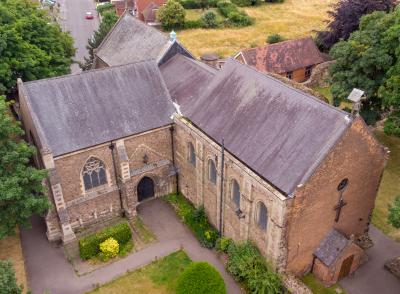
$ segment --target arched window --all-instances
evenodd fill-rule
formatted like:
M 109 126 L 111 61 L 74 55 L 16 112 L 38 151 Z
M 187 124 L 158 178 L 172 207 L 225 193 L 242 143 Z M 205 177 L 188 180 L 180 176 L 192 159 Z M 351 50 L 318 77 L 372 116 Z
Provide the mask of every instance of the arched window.
M 260 202 L 257 205 L 256 222 L 259 228 L 260 228 L 264 230 L 267 228 L 268 213 L 267 208 L 264 203 Z
M 190 141 L 188 144 L 188 161 L 194 166 L 196 166 L 196 159 L 195 150 L 193 145 Z
M 209 180 L 210 181 L 215 184 L 216 184 L 217 178 L 217 173 L 215 164 L 213 160 L 211 158 L 208 162 Z
M 234 178 L 232 181 L 232 187 L 231 194 L 233 203 L 235 204 L 237 208 L 240 208 L 240 187 L 236 180 Z
M 82 174 L 85 190 L 89 190 L 96 187 L 106 184 L 107 184 L 107 178 L 105 168 L 103 162 L 96 158 L 92 157 L 87 160 L 83 169 Z

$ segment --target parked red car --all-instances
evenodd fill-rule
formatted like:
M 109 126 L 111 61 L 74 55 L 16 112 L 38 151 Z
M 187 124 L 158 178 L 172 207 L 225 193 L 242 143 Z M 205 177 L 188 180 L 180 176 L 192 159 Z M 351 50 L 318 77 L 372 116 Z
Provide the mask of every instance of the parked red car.
M 92 12 L 86 12 L 85 17 L 87 19 L 93 19 L 94 17 Z

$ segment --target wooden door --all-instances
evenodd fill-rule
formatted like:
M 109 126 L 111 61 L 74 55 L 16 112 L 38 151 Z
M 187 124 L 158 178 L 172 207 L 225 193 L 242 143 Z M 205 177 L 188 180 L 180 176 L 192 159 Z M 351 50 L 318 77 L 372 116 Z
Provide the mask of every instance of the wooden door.
M 343 262 L 341 267 L 338 279 L 340 280 L 341 279 L 347 276 L 350 272 L 354 257 L 354 255 L 350 255 L 352 256 L 347 257 Z

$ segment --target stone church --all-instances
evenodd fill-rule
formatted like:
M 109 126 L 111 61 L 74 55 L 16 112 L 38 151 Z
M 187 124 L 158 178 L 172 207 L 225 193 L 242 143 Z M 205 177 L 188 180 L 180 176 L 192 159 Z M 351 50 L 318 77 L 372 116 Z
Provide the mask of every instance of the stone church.
M 19 100 L 27 141 L 37 147 L 36 165 L 49 171 L 47 182 L 52 207 L 45 216 L 49 241 L 62 240 L 65 244 L 76 239 L 75 232 L 119 216 L 133 217 L 142 201 L 179 191 L 196 206 L 203 205 L 211 222 L 224 235 L 237 240 L 251 240 L 275 267 L 299 275 L 311 271 L 328 284 L 354 271 L 363 260 L 363 251 L 355 240 L 367 232 L 375 199 L 386 160 L 386 151 L 374 137 L 360 116 L 342 111 L 280 81 L 232 59 L 228 60 L 222 70 L 217 70 L 178 52 L 160 64 L 157 58 L 129 61 L 125 64 L 106 67 L 77 74 L 29 82 L 18 81 Z

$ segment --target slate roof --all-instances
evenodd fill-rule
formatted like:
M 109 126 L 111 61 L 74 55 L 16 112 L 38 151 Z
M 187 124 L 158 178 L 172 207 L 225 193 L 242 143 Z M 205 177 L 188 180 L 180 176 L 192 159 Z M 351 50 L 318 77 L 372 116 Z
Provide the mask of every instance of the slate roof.
M 321 260 L 325 265 L 329 267 L 335 262 L 342 252 L 347 246 L 349 244 L 349 240 L 343 235 L 339 232 L 333 228 L 328 234 L 321 242 L 314 254 L 317 258 Z
M 329 57 L 319 51 L 311 37 L 308 37 L 300 39 L 285 41 L 274 44 L 244 50 L 241 52 L 247 64 L 261 71 L 277 73 L 283 73 L 292 71 L 314 65 L 322 63 L 330 59 Z
M 175 111 L 174 107 L 157 65 L 154 61 L 145 61 L 121 66 L 89 71 L 76 75 L 69 75 L 61 77 L 24 83 L 20 90 L 24 91 L 28 106 L 33 117 L 36 128 L 40 130 L 42 144 L 47 147 L 57 156 L 134 134 L 157 128 L 172 123 L 171 116 Z
M 144 23 L 126 11 L 110 31 L 98 48 L 95 55 L 110 66 L 125 64 L 140 61 L 152 59 L 160 61 L 173 45 L 179 45 L 182 49 L 182 53 L 192 58 L 192 55 L 180 45 L 178 41 L 170 42 L 169 36 L 150 26 Z
M 200 95 L 207 87 L 217 72 L 217 70 L 201 62 L 191 59 L 179 54 L 177 54 L 172 58 L 160 67 L 160 69 L 172 99 L 175 102 L 184 108 L 188 107 L 193 104 Z
M 297 185 L 304 183 L 310 176 L 349 126 L 351 121 L 347 113 L 325 103 L 312 96 L 291 87 L 276 79 L 255 70 L 234 60 L 229 59 L 222 70 L 217 72 L 207 87 L 203 88 L 199 97 L 193 98 L 186 94 L 181 97 L 181 112 L 207 134 L 220 144 L 224 138 L 226 149 L 286 195 L 292 195 Z M 187 85 L 176 92 L 186 93 L 191 86 L 196 87 L 197 79 L 189 79 Z M 172 95 L 176 95 L 175 91 L 170 89 Z M 187 98 L 189 102 L 182 101 Z

